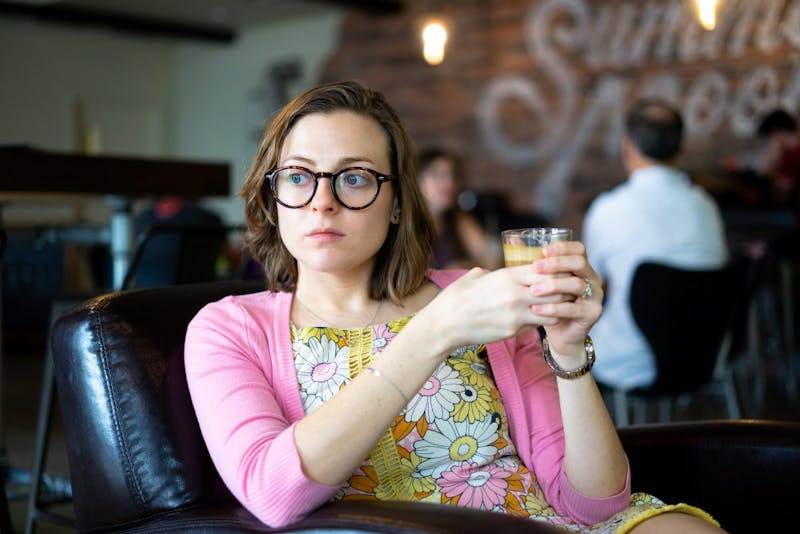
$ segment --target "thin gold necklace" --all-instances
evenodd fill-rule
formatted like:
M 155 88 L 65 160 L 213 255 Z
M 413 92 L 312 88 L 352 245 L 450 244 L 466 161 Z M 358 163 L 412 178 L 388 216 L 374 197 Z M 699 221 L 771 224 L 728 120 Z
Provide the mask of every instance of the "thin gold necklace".
M 302 301 L 299 297 L 295 294 L 294 298 L 305 310 L 317 319 L 323 322 L 327 326 L 332 326 L 333 323 L 323 318 L 316 313 L 306 305 Z M 361 328 L 365 328 L 371 326 L 374 322 L 381 308 L 383 303 L 383 299 L 381 299 L 378 304 L 372 316 L 367 324 Z

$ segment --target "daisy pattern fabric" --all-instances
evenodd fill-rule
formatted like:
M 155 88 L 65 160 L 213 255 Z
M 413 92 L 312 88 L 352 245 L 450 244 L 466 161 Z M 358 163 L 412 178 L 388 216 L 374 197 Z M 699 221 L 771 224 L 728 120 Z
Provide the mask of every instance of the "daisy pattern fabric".
M 362 499 L 389 500 L 407 500 L 461 506 L 512 514 L 552 523 L 569 530 L 600 534 L 625 532 L 646 518 L 668 511 L 683 511 L 713 520 L 701 510 L 684 504 L 668 505 L 648 494 L 638 493 L 631 496 L 631 505 L 605 522 L 587 528 L 559 515 L 547 502 L 534 474 L 523 464 L 511 440 L 505 410 L 489 366 L 485 346 L 471 345 L 452 352 L 414 396 L 365 461 L 334 496 L 335 500 Z M 338 329 L 326 327 L 291 327 L 293 355 L 304 412 L 310 413 L 327 401 L 368 365 L 411 318 L 406 317 L 388 324 L 354 329 Z

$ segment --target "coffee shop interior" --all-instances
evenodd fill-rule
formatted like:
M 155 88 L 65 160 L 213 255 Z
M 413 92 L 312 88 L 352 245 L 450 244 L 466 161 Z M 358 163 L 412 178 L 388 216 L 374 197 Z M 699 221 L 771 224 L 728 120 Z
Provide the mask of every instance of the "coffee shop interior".
M 641 326 L 655 353 L 671 356 L 656 365 L 658 388 L 602 389 L 625 446 L 640 446 L 644 436 L 659 436 L 652 464 L 669 455 L 671 469 L 693 469 L 684 482 L 729 532 L 751 532 L 746 514 L 771 516 L 774 525 L 789 517 L 790 484 L 800 478 L 800 349 L 798 345 L 800 173 L 800 129 L 784 135 L 793 154 L 779 179 L 768 176 L 763 163 L 770 155 L 770 137 L 761 125 L 769 112 L 782 109 L 793 120 L 800 118 L 800 0 L 371 0 L 0 0 L 0 198 L 2 321 L 0 333 L 0 466 L 11 518 L 1 532 L 147 531 L 177 508 L 203 505 L 181 503 L 120 517 L 114 527 L 93 522 L 91 502 L 108 489 L 110 453 L 96 452 L 68 429 L 91 416 L 64 407 L 66 388 L 77 381 L 49 350 L 53 320 L 72 305 L 112 292 L 186 283 L 243 283 L 258 292 L 263 274 L 243 247 L 244 203 L 238 195 L 264 129 L 276 111 L 301 92 L 323 82 L 353 79 L 384 94 L 406 125 L 417 148 L 439 146 L 459 155 L 463 173 L 456 209 L 468 212 L 494 241 L 504 229 L 535 226 L 572 228 L 574 239 L 584 239 L 586 215 L 596 198 L 624 185 L 629 175 L 622 160 L 627 111 L 640 98 L 659 98 L 675 107 L 683 121 L 683 141 L 674 165 L 713 200 L 719 214 L 733 274 L 658 280 L 634 299 L 655 325 Z M 164 225 L 174 250 L 145 251 L 160 232 L 142 222 L 146 214 L 193 210 L 207 217 L 191 231 Z M 211 246 L 206 270 L 164 281 L 145 278 L 147 258 L 178 263 L 180 254 L 192 254 L 194 268 Z M 306 527 L 389 532 L 417 531 L 390 514 L 378 527 L 348 519 L 334 509 Z M 763 478 L 738 496 L 711 464 Z M 210 531 L 272 531 L 219 515 L 203 523 Z M 644 457 L 629 450 L 633 485 Z M 682 223 L 677 216 L 661 222 L 666 234 Z M 711 451 L 714 459 L 698 467 L 698 458 Z M 477 531 L 446 528 L 443 518 L 436 532 Z M 603 346 L 596 342 L 596 360 L 604 358 Z M 177 240 L 197 246 L 187 253 Z M 697 236 L 714 230 L 696 226 Z M 159 388 L 161 404 L 171 401 Z

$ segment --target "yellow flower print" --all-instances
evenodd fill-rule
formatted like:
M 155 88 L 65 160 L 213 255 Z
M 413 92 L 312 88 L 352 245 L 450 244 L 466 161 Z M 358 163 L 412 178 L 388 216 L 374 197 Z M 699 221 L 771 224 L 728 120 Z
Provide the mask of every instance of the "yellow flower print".
M 448 363 L 461 375 L 465 383 L 476 387 L 487 388 L 491 387 L 491 379 L 488 364 L 481 356 L 485 351 L 485 345 L 472 345 L 458 351 L 448 359 Z
M 391 332 L 396 333 L 400 332 L 413 316 L 413 314 L 408 316 L 400 318 L 395 321 L 390 321 L 392 322 L 387 323 L 388 329 Z
M 341 330 L 328 327 L 306 327 L 298 328 L 292 325 L 292 338 L 307 344 L 311 338 L 321 339 L 324 334 L 327 338 L 335 343 L 341 348 L 345 341 L 342 335 L 343 331 Z
M 544 498 L 543 493 L 535 491 L 532 487 L 526 498 L 525 507 L 530 515 L 530 516 L 539 518 L 550 517 L 556 517 L 556 512 L 555 511 Z
M 423 476 L 419 473 L 418 469 L 421 459 L 416 453 L 412 451 L 409 458 L 401 458 L 400 461 L 403 470 L 409 474 L 412 489 L 416 495 L 427 494 L 435 490 L 436 486 L 433 478 L 429 476 Z
M 490 393 L 487 389 L 465 384 L 465 389 L 460 392 L 460 401 L 456 404 L 452 413 L 455 421 L 460 422 L 468 418 L 471 423 L 485 418 L 492 410 Z
M 630 502 L 631 506 L 646 506 L 650 505 L 661 506 L 665 505 L 665 503 L 656 497 L 642 492 L 637 492 L 632 494 L 630 498 Z

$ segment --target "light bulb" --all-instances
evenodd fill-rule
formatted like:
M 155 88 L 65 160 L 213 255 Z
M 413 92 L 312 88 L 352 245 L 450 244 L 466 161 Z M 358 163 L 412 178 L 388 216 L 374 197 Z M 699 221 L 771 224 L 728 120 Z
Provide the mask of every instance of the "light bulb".
M 442 22 L 436 21 L 429 21 L 424 27 L 422 31 L 423 51 L 423 56 L 426 62 L 431 65 L 438 65 L 443 61 L 445 53 L 445 47 L 447 40 L 447 30 Z
M 709 31 L 713 30 L 716 26 L 717 18 L 717 11 L 719 0 L 695 0 L 698 21 L 703 28 Z

